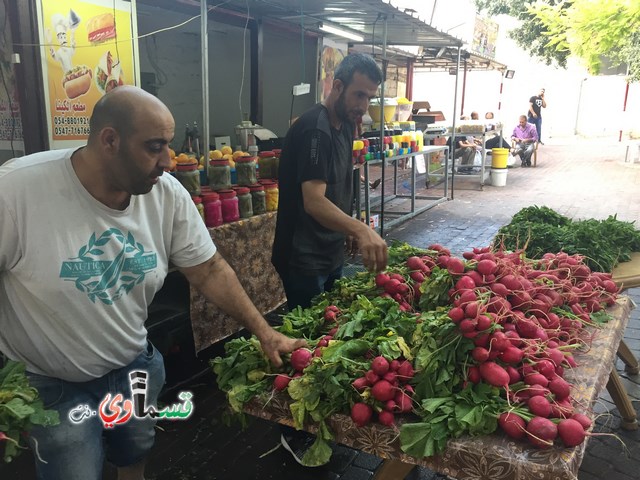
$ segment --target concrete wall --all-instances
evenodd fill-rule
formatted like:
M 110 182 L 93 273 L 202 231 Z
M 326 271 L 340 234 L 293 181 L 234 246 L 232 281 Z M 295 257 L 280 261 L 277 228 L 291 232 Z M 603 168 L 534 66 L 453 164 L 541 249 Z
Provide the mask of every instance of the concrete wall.
M 192 124 L 194 120 L 201 126 L 203 109 L 202 100 L 200 25 L 197 19 L 183 27 L 156 34 L 140 41 L 140 66 L 144 79 L 149 73 L 156 76 L 157 96 L 167 104 L 176 119 L 176 136 L 173 147 L 181 148 L 186 123 Z M 250 32 L 238 27 L 209 21 L 209 85 L 210 144 L 215 136 L 230 136 L 232 146 L 238 145 L 233 128 L 250 112 Z M 304 82 L 312 84 L 311 94 L 296 97 L 293 106 L 293 116 L 298 115 L 315 103 L 315 81 L 317 65 L 317 40 L 306 37 L 304 45 L 304 79 L 302 64 L 302 45 L 299 33 L 281 31 L 265 25 L 263 56 L 263 126 L 271 130 L 279 136 L 284 136 L 288 127 L 293 85 Z M 138 31 L 141 35 L 184 22 L 188 17 L 145 5 L 138 5 Z

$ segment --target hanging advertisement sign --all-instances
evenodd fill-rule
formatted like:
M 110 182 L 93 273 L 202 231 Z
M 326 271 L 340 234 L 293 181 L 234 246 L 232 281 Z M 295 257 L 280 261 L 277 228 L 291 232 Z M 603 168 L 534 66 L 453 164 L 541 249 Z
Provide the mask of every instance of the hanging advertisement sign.
M 320 61 L 319 76 L 318 101 L 324 101 L 331 91 L 334 77 L 334 71 L 337 66 L 348 53 L 348 45 L 345 43 L 335 42 L 323 37 Z
M 24 152 L 23 135 L 20 111 L 16 87 L 16 79 L 11 61 L 11 49 L 7 48 L 10 44 L 11 37 L 9 24 L 4 26 L 8 27 L 0 34 L 0 151 L 5 150 L 11 153 L 4 154 L 0 154 L 0 165 L 2 161 Z
M 499 27 L 497 23 L 489 19 L 476 16 L 473 38 L 471 49 L 474 52 L 483 55 L 492 59 L 495 59 L 495 52 L 498 35 Z
M 44 40 L 41 50 L 50 144 L 51 148 L 61 148 L 85 144 L 89 132 L 89 120 L 96 102 L 105 94 L 117 86 L 125 84 L 138 85 L 137 47 L 135 17 L 135 3 L 118 0 L 41 0 L 38 11 L 40 38 Z

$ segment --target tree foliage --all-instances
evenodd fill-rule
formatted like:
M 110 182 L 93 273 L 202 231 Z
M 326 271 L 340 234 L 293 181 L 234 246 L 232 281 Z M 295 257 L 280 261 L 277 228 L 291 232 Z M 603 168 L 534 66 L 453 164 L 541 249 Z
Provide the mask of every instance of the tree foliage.
M 477 7 L 491 15 L 506 14 L 522 20 L 522 25 L 509 33 L 521 47 L 548 63 L 555 63 L 565 68 L 568 55 L 574 55 L 582 59 L 590 72 L 596 74 L 600 72 L 604 59 L 608 59 L 614 66 L 626 64 L 628 68 L 630 81 L 640 81 L 640 2 L 635 0 L 476 0 Z
M 549 47 L 549 26 L 529 9 L 537 4 L 537 0 L 474 0 L 479 11 L 486 12 L 489 16 L 508 15 L 521 21 L 521 25 L 509 32 L 509 36 L 521 47 L 548 65 L 554 64 L 566 68 L 567 62 L 570 52 L 566 42 L 559 42 L 553 47 Z M 546 0 L 544 4 L 566 8 L 567 1 Z

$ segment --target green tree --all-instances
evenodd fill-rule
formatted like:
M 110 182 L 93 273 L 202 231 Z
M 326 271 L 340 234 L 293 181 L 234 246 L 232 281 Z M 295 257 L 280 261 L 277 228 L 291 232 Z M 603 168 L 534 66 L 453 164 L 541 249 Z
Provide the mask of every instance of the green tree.
M 549 65 L 553 64 L 566 68 L 568 58 L 571 53 L 566 42 L 560 42 L 552 48 L 548 46 L 550 30 L 548 25 L 531 11 L 531 7 L 537 4 L 537 0 L 475 0 L 478 10 L 486 13 L 490 16 L 508 15 L 521 21 L 521 26 L 510 31 L 509 36 L 522 48 Z M 545 4 L 565 9 L 570 2 L 559 0 L 545 0 Z
M 536 0 L 475 0 L 479 9 L 486 10 L 489 15 L 506 14 L 513 16 L 523 21 L 522 25 L 509 34 L 519 45 L 548 64 L 554 62 L 565 68 L 568 55 L 574 55 L 583 60 L 591 73 L 599 74 L 604 58 L 609 59 L 613 65 L 628 64 L 629 81 L 640 81 L 640 2 L 636 0 Z

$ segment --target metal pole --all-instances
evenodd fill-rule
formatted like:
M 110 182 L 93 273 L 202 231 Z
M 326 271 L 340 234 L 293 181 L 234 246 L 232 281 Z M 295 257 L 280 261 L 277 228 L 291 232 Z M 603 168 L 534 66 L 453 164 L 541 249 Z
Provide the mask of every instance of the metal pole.
M 580 111 L 581 101 L 582 94 L 584 81 L 588 79 L 587 78 L 583 78 L 580 83 L 578 99 L 577 105 L 576 116 L 575 124 L 574 129 L 574 135 L 578 135 L 578 127 Z
M 462 92 L 461 109 L 460 116 L 464 115 L 465 100 L 466 92 L 467 69 L 467 62 L 465 58 L 464 60 L 464 66 L 463 79 Z
M 457 100 L 458 86 L 461 52 L 461 48 L 459 45 L 457 48 L 457 56 L 456 75 L 455 79 L 454 102 L 453 113 L 452 126 L 452 130 L 450 140 L 450 157 L 452 161 L 451 190 L 451 199 L 455 198 L 454 197 L 454 189 L 455 167 L 455 163 L 453 158 L 455 149 L 455 136 L 456 122 Z M 448 164 L 447 169 L 448 171 Z
M 386 59 L 387 36 L 387 16 L 384 17 L 383 32 L 382 57 L 383 71 L 383 80 L 381 84 L 380 102 L 381 104 L 380 143 L 381 147 L 384 146 L 384 96 L 386 79 L 387 57 Z M 384 220 L 385 188 L 385 172 L 386 158 L 382 150 L 381 159 L 381 166 L 382 170 L 381 175 L 381 191 L 380 214 L 379 225 L 380 223 L 380 236 L 384 239 Z M 365 188 L 369 188 L 367 184 Z
M 629 82 L 627 80 L 626 85 L 624 98 L 623 109 L 623 113 L 626 112 L 627 101 L 628 99 L 629 86 Z M 623 141 L 622 140 L 622 134 L 623 132 L 622 127 L 622 125 L 619 134 L 619 142 Z M 624 114 L 623 116 L 623 122 L 624 120 Z
M 209 121 L 209 83 L 208 54 L 208 9 L 207 2 L 202 1 L 201 4 L 201 40 L 202 62 L 202 95 L 203 115 L 202 130 L 203 138 L 204 166 L 205 171 L 208 179 L 209 155 L 209 130 L 210 126 Z
M 504 78 L 506 74 L 506 70 L 505 72 L 501 72 L 501 78 L 499 94 L 498 110 L 497 114 L 497 118 L 500 118 L 501 103 L 503 91 Z

